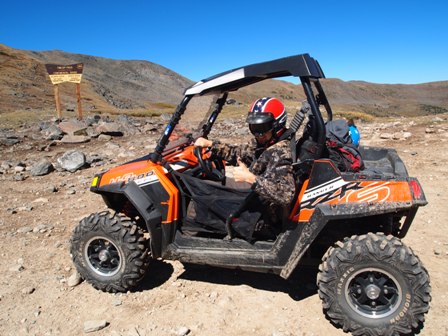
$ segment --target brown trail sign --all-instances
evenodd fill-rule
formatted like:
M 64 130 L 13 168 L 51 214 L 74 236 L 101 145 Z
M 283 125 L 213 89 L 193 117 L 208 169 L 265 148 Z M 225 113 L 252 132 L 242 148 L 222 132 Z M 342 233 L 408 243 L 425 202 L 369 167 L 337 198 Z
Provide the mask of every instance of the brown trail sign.
M 45 64 L 48 73 L 51 81 L 54 86 L 54 90 L 58 119 L 62 119 L 61 107 L 60 106 L 59 89 L 58 84 L 65 82 L 69 82 L 76 83 L 76 90 L 78 110 L 78 119 L 83 119 L 82 112 L 80 89 L 81 77 L 82 79 L 83 63 L 77 63 L 79 64 L 65 65 Z

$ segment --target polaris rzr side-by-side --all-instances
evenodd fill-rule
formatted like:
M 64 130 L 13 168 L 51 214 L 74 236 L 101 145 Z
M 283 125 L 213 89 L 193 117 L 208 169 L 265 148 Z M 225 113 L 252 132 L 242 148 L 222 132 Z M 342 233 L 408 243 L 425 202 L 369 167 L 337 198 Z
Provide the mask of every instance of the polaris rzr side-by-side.
M 81 220 L 74 230 L 71 239 L 71 254 L 79 274 L 97 289 L 110 292 L 125 292 L 136 286 L 145 275 L 151 259 L 177 260 L 181 262 L 277 274 L 287 279 L 299 265 L 310 259 L 319 259 L 317 285 L 324 312 L 331 323 L 357 335 L 388 335 L 411 334 L 420 331 L 431 300 L 428 273 L 416 255 L 401 240 L 407 233 L 419 207 L 428 204 L 417 178 L 409 177 L 404 164 L 395 151 L 387 148 L 367 147 L 359 148 L 365 167 L 354 172 L 343 171 L 328 157 L 326 124 L 332 120 L 332 110 L 320 81 L 324 75 L 318 62 L 306 53 L 234 69 L 201 81 L 186 89 L 183 98 L 160 137 L 152 153 L 94 176 L 90 191 L 101 195 L 110 210 L 92 214 Z M 226 182 L 226 163 L 208 149 L 194 146 L 195 139 L 210 136 L 222 110 L 226 108 L 229 93 L 267 79 L 295 76 L 300 81 L 306 101 L 293 117 L 288 128 L 296 182 L 295 199 L 285 211 L 274 235 L 266 236 L 256 230 L 260 218 L 260 207 L 252 189 L 230 187 Z M 205 116 L 198 114 L 205 101 L 209 102 Z

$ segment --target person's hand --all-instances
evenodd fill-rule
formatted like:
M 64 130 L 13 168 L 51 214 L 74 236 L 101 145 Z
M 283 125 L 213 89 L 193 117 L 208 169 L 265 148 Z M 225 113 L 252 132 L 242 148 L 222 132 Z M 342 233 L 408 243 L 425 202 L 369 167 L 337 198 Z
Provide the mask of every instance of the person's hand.
M 248 167 L 238 158 L 237 161 L 239 166 L 234 168 L 233 174 L 234 180 L 237 182 L 246 182 L 252 184 L 256 181 L 256 177 L 253 173 L 249 171 Z
M 197 138 L 194 144 L 194 146 L 206 147 L 210 147 L 213 144 L 211 140 L 206 139 L 202 137 L 198 137 L 200 138 Z

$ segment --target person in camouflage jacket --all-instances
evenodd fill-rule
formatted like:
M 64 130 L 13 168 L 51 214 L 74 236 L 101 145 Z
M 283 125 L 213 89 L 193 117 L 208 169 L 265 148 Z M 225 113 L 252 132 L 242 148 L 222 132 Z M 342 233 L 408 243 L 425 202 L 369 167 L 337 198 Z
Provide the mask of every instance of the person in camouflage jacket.
M 290 205 L 295 194 L 295 182 L 292 167 L 292 160 L 289 140 L 283 140 L 268 146 L 260 144 L 255 138 L 247 144 L 237 145 L 224 144 L 219 142 L 212 142 L 211 149 L 213 153 L 227 161 L 229 165 L 238 166 L 233 170 L 233 175 L 236 182 L 248 182 L 258 195 L 264 200 L 277 205 L 286 207 Z
M 238 145 L 231 145 L 209 140 L 204 138 L 197 138 L 195 146 L 210 147 L 213 153 L 226 160 L 228 164 L 236 166 L 233 172 L 235 182 L 245 182 L 250 184 L 252 189 L 257 193 L 268 213 L 269 221 L 278 222 L 281 210 L 290 206 L 295 194 L 295 180 L 292 167 L 292 158 L 289 140 L 279 140 L 286 130 L 286 122 L 287 114 L 282 102 L 275 98 L 265 97 L 255 101 L 250 108 L 247 119 L 250 131 L 255 136 L 249 143 Z

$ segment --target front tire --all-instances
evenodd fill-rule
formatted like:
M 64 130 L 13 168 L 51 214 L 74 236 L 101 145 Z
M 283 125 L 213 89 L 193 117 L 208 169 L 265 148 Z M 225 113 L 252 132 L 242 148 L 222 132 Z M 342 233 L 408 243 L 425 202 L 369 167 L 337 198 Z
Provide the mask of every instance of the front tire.
M 148 266 L 148 254 L 143 233 L 130 219 L 117 214 L 113 215 L 109 211 L 93 214 L 81 220 L 72 233 L 70 252 L 74 263 L 81 277 L 98 289 L 108 292 L 124 292 L 136 286 L 139 281 L 144 277 Z
M 348 238 L 332 247 L 326 252 L 319 267 L 317 283 L 325 314 L 330 321 L 347 332 L 351 332 L 355 335 L 393 335 L 408 334 L 418 331 L 424 320 L 424 314 L 428 312 L 430 299 L 430 286 L 428 273 L 414 253 L 397 238 L 380 233 L 376 234 L 370 234 Z

